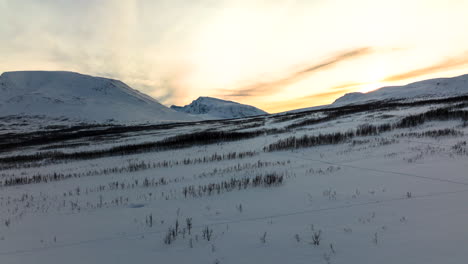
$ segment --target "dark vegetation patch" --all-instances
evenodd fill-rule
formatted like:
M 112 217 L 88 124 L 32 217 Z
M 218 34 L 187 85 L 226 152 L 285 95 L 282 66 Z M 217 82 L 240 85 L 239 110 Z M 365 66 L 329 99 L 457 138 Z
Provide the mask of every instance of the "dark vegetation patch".
M 283 185 L 284 175 L 274 172 L 276 173 L 268 173 L 264 175 L 260 174 L 252 178 L 246 177 L 240 179 L 232 178 L 228 180 L 217 183 L 213 183 L 202 185 L 197 186 L 193 185 L 187 186 L 183 188 L 183 193 L 185 198 L 193 198 L 206 196 L 217 195 L 227 192 L 230 192 L 236 190 L 241 190 L 249 188 L 268 187 L 273 187 Z
M 264 151 L 268 152 L 311 147 L 325 145 L 339 144 L 352 139 L 357 136 L 363 136 L 376 135 L 380 133 L 385 131 L 389 131 L 387 125 L 378 126 L 368 125 L 364 125 L 359 127 L 354 131 L 351 130 L 346 132 L 338 132 L 325 134 L 313 135 L 309 136 L 305 135 L 301 137 L 296 137 L 294 136 L 279 140 L 274 143 L 268 145 L 264 147 Z
M 183 123 L 174 123 L 172 124 L 151 125 L 129 126 L 107 125 L 83 125 L 70 127 L 53 131 L 38 131 L 27 133 L 9 133 L 0 136 L 0 148 L 2 151 L 6 151 L 29 146 L 50 144 L 70 140 L 74 140 L 113 135 L 118 135 L 123 133 L 150 130 L 165 130 L 188 125 Z
M 84 151 L 79 152 L 67 153 L 57 151 L 45 152 L 40 152 L 29 155 L 18 155 L 0 158 L 0 163 L 33 162 L 43 160 L 76 160 L 91 159 L 111 156 L 137 154 L 152 151 L 160 151 L 184 148 L 200 145 L 219 143 L 239 140 L 252 138 L 263 134 L 266 132 L 262 130 L 261 131 L 245 132 L 225 132 L 221 131 L 217 132 L 202 132 L 178 135 L 156 142 L 148 142 L 136 144 L 123 145 L 114 147 L 107 149 Z
M 436 138 L 448 136 L 463 136 L 465 132 L 456 130 L 454 129 L 446 128 L 444 129 L 432 130 L 421 132 L 414 132 L 402 133 L 395 136 L 398 137 L 414 137 L 418 138 L 429 137 Z
M 468 121 L 468 111 L 462 110 L 456 110 L 452 107 L 445 107 L 437 109 L 428 111 L 424 113 L 414 115 L 410 115 L 402 119 L 396 126 L 398 128 L 405 128 L 414 127 L 422 124 L 428 121 L 441 121 L 454 120 L 459 119 L 463 121 Z
M 0 136 L 0 152 L 9 151 L 30 146 L 44 145 L 49 144 L 72 140 L 93 140 L 116 139 L 124 137 L 127 133 L 147 131 L 147 132 L 194 126 L 194 125 L 211 124 L 216 124 L 234 126 L 252 126 L 254 122 L 257 126 L 259 121 L 263 121 L 265 117 L 255 117 L 253 118 L 218 120 L 212 120 L 193 122 L 184 122 L 160 124 L 128 125 L 98 124 L 80 124 L 75 126 L 65 127 L 58 126 L 52 131 L 49 126 L 46 130 L 23 133 L 7 133 Z
M 236 131 L 248 129 L 254 128 L 261 127 L 265 125 L 265 121 L 259 121 L 261 122 L 246 123 L 248 124 L 241 125 L 238 127 L 232 130 L 232 131 Z
M 170 168 L 175 166 L 201 164 L 227 160 L 242 159 L 252 157 L 258 155 L 258 152 L 250 152 L 233 152 L 222 154 L 215 153 L 211 155 L 197 158 L 188 158 L 178 161 L 167 160 L 155 162 L 147 162 L 143 161 L 137 162 L 131 162 L 126 165 L 117 167 L 97 169 L 85 172 L 63 173 L 37 173 L 31 176 L 2 175 L 3 178 L 7 178 L 0 182 L 0 186 L 12 186 L 19 185 L 43 183 L 59 181 L 76 178 L 105 175 L 120 173 L 130 173 L 147 170 L 161 168 Z M 259 161 L 258 165 L 265 165 Z
M 468 95 L 466 96 L 461 96 L 439 99 L 432 99 L 410 102 L 404 102 L 396 100 L 390 100 L 366 103 L 362 104 L 337 107 L 330 107 L 328 108 L 311 110 L 297 113 L 290 113 L 276 116 L 275 118 L 276 122 L 283 122 L 304 117 L 314 113 L 321 113 L 328 114 L 327 116 L 319 118 L 312 118 L 295 123 L 288 126 L 290 128 L 294 128 L 303 126 L 312 125 L 333 120 L 346 115 L 377 110 L 383 110 L 385 111 L 397 109 L 403 107 L 411 107 L 435 104 L 446 104 L 462 102 L 453 107 L 462 108 L 468 105 Z
M 338 144 L 357 137 L 379 135 L 379 134 L 397 129 L 409 128 L 421 125 L 429 121 L 436 121 L 459 120 L 466 122 L 468 119 L 468 111 L 456 110 L 450 106 L 448 107 L 432 110 L 419 114 L 406 116 L 398 122 L 393 124 L 391 123 L 376 125 L 365 124 L 360 126 L 356 129 L 345 132 L 339 132 L 315 135 L 305 135 L 301 137 L 295 137 L 295 136 L 283 139 L 264 147 L 264 151 L 268 152 L 310 147 L 333 144 Z M 437 131 L 432 134 L 443 133 L 451 133 L 451 131 Z
M 314 136 L 320 138 L 311 138 L 305 137 L 300 140 L 304 146 L 313 146 L 321 142 L 338 143 L 363 133 L 375 134 L 397 128 L 414 127 L 426 121 L 439 120 L 460 119 L 466 122 L 468 118 L 467 111 L 455 110 L 467 106 L 468 96 L 411 102 L 385 101 L 339 107 L 273 116 L 262 116 L 251 118 L 180 123 L 132 126 L 108 126 L 96 127 L 92 125 L 77 126 L 52 132 L 39 131 L 30 133 L 0 136 L 0 149 L 4 151 L 35 145 L 40 145 L 79 139 L 91 138 L 97 141 L 112 137 L 119 137 L 130 132 L 164 130 L 202 124 L 221 124 L 229 126 L 234 126 L 231 131 L 205 131 L 174 136 L 160 141 L 118 146 L 107 149 L 85 151 L 72 153 L 65 153 L 57 151 L 44 152 L 28 155 L 9 156 L 0 159 L 0 163 L 31 162 L 46 160 L 57 160 L 90 159 L 118 155 L 126 155 L 152 151 L 159 151 L 239 140 L 280 133 L 286 133 L 295 128 L 331 121 L 347 115 L 377 110 L 382 111 L 405 107 L 447 103 L 458 103 L 457 105 L 433 110 L 417 115 L 411 115 L 404 118 L 397 124 L 386 124 L 378 127 L 370 125 L 366 128 L 359 128 L 354 132 L 336 133 L 332 135 L 324 135 Z M 290 125 L 283 129 L 263 129 L 246 132 L 237 132 L 235 128 L 244 127 L 258 127 L 266 118 L 274 120 L 296 119 L 319 112 L 327 115 L 320 118 L 310 118 Z M 297 143 L 297 139 L 292 141 Z
M 459 155 L 468 155 L 468 151 L 467 142 L 465 141 L 459 141 L 461 142 L 457 142 L 454 146 L 453 144 L 452 149 L 453 150 Z
M 70 148 L 74 148 L 82 146 L 88 146 L 91 144 L 87 143 L 71 143 L 69 144 L 61 144 L 45 146 L 40 148 L 39 150 L 48 150 L 53 149 Z

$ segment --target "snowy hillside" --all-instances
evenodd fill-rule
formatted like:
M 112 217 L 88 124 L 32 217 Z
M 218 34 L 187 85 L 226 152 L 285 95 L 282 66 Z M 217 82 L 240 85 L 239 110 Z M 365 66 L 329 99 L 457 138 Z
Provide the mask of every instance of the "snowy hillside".
M 0 77 L 0 110 L 1 116 L 14 115 L 28 116 L 41 115 L 53 117 L 62 117 L 87 121 L 102 121 L 113 120 L 119 122 L 139 122 L 182 121 L 195 120 L 196 118 L 170 109 L 160 104 L 154 99 L 131 88 L 121 81 L 110 79 L 89 76 L 71 72 L 22 71 L 24 72 L 5 72 Z
M 464 97 L 397 103 L 385 102 L 249 118 L 135 126 L 81 125 L 74 127 L 55 127 L 53 131 L 40 129 L 0 135 L 0 263 L 68 263 L 160 263 L 257 264 L 313 263 L 324 264 L 396 263 L 453 264 L 466 263 L 468 253 L 465 249 L 468 242 L 468 176 L 466 172 L 468 161 L 468 99 Z
M 255 107 L 238 103 L 236 102 L 228 101 L 210 97 L 199 97 L 190 104 L 182 107 L 173 105 L 171 108 L 177 111 L 191 114 L 195 115 L 199 115 L 207 119 L 223 119 L 240 118 L 245 117 L 263 115 L 268 113 Z
M 367 102 L 370 101 L 376 101 L 398 99 L 409 99 L 436 98 L 450 97 L 459 95 L 468 94 L 468 74 L 451 78 L 440 78 L 421 81 L 402 86 L 396 86 L 384 87 L 368 93 L 349 93 L 337 99 L 332 105 L 342 105 Z

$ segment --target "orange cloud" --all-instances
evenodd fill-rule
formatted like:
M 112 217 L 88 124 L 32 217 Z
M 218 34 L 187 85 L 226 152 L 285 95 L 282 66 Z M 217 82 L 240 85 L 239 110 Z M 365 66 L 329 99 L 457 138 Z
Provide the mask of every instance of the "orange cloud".
M 300 80 L 305 78 L 314 73 L 334 66 L 339 63 L 350 59 L 369 54 L 373 52 L 372 48 L 364 47 L 340 53 L 320 63 L 310 66 L 304 68 L 300 70 L 296 71 L 281 79 L 268 82 L 263 82 L 257 83 L 243 87 L 233 90 L 228 90 L 228 94 L 221 95 L 227 97 L 246 97 L 263 95 L 267 93 L 277 92 L 287 85 L 294 83 Z
M 468 65 L 468 52 L 466 52 L 460 56 L 447 59 L 431 66 L 417 69 L 404 73 L 391 76 L 384 79 L 383 81 L 389 82 L 394 81 L 398 81 L 408 79 L 425 75 L 435 73 L 446 70 L 451 70 L 457 68 L 461 66 Z
M 335 91 L 331 91 L 315 94 L 309 95 L 304 97 L 292 99 L 293 100 L 271 103 L 266 106 L 262 108 L 266 111 L 272 113 L 285 111 L 293 109 L 298 109 L 310 107 L 318 105 L 323 105 L 332 103 L 336 98 L 345 94 L 346 93 L 356 91 L 352 88 L 343 88 L 339 89 L 335 89 Z M 346 85 L 341 86 L 348 87 L 354 87 L 356 84 L 350 84 Z
M 368 84 L 370 83 L 362 82 L 360 83 L 351 83 L 339 85 L 329 88 L 331 90 L 343 90 L 343 88 L 346 88 L 359 86 Z

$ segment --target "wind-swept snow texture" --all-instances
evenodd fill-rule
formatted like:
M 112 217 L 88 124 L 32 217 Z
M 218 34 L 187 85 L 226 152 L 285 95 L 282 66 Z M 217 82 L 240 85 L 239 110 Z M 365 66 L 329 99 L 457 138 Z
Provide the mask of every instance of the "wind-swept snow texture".
M 177 112 L 162 105 L 152 98 L 131 88 L 121 81 L 98 77 L 94 77 L 71 72 L 23 71 L 21 72 L 5 72 L 0 77 L 0 110 L 1 116 L 13 115 L 30 116 L 41 115 L 53 117 L 62 117 L 87 121 L 96 121 L 101 122 L 111 120 L 117 122 L 151 122 L 196 120 L 198 118 Z
M 190 104 L 182 107 L 178 106 L 171 106 L 171 108 L 177 111 L 195 115 L 199 115 L 206 119 L 228 119 L 255 116 L 268 114 L 266 112 L 255 107 L 249 105 L 241 104 L 236 102 L 223 100 L 215 98 L 209 97 L 200 97 L 196 100 L 195 100 Z

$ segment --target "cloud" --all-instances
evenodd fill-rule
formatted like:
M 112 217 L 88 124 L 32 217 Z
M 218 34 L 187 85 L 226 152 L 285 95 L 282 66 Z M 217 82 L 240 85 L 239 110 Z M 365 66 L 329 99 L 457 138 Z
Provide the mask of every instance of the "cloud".
M 233 90 L 229 90 L 224 96 L 229 97 L 245 97 L 263 95 L 267 93 L 277 92 L 286 86 L 301 80 L 316 72 L 330 68 L 342 62 L 372 53 L 373 49 L 369 47 L 363 47 L 352 50 L 342 52 L 322 62 L 308 66 L 292 73 L 287 76 L 280 79 L 267 82 L 260 82 Z
M 123 1 L 65 0 L 61 1 L 47 0 L 40 1 L 28 0 L 21 1 L 9 0 L 0 0 L 0 17 L 4 18 L 5 23 L 0 23 L 0 35 L 9 41 L 0 41 L 0 53 L 3 57 L 0 61 L 0 72 L 22 70 L 54 70 L 73 71 L 91 75 L 119 79 L 134 88 L 151 95 L 163 103 L 171 103 L 184 93 L 184 87 L 178 83 L 187 73 L 187 58 L 192 36 L 186 33 L 196 27 L 192 14 L 199 16 L 206 13 L 197 4 L 178 7 L 169 1 L 149 1 L 127 0 Z
M 266 107 L 263 108 L 264 110 L 272 113 L 290 110 L 293 109 L 298 109 L 327 104 L 332 103 L 336 99 L 341 96 L 349 92 L 352 92 L 356 89 L 350 88 L 342 88 L 340 89 L 336 89 L 333 91 L 329 91 L 321 93 L 314 94 L 286 101 L 271 103 Z M 354 84 L 350 84 L 346 87 L 354 87 Z
M 360 86 L 365 85 L 370 83 L 367 82 L 358 82 L 354 83 L 348 83 L 335 86 L 334 86 L 328 89 L 331 90 L 343 90 L 343 88 L 346 88 Z
M 407 72 L 400 74 L 395 75 L 385 78 L 383 81 L 389 82 L 394 81 L 398 81 L 408 79 L 425 75 L 435 73 L 446 70 L 451 70 L 457 68 L 461 66 L 468 65 L 468 51 L 459 56 L 447 59 L 431 66 L 417 69 Z

